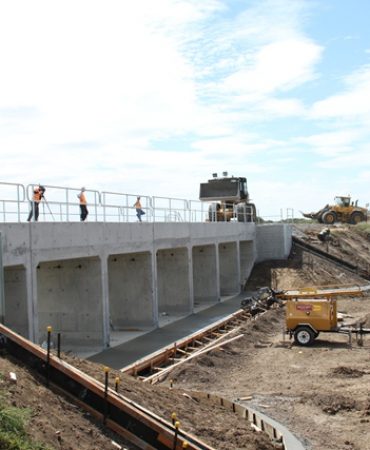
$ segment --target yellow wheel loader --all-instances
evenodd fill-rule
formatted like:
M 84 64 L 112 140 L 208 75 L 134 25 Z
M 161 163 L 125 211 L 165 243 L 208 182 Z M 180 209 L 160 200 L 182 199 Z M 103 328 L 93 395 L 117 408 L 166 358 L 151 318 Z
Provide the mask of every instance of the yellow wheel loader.
M 337 222 L 343 223 L 356 224 L 367 220 L 368 214 L 367 208 L 360 207 L 357 205 L 358 201 L 355 202 L 351 201 L 351 196 L 336 196 L 334 200 L 336 202 L 332 205 L 327 204 L 324 208 L 316 212 L 306 213 L 301 212 L 304 217 L 316 220 L 321 223 L 329 224 L 333 224 Z

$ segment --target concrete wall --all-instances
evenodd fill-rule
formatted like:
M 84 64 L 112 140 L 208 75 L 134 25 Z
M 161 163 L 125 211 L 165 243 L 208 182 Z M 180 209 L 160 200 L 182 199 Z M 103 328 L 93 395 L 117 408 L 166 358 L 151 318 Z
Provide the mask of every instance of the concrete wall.
M 291 248 L 291 228 L 289 225 L 275 224 L 266 224 L 256 227 L 256 253 L 257 255 L 256 262 L 261 262 L 267 260 L 271 260 L 286 259 L 289 255 Z
M 40 263 L 37 268 L 37 300 L 39 324 L 39 341 L 45 340 L 47 326 L 52 326 L 53 330 L 61 332 L 64 345 L 78 345 L 82 342 L 88 342 L 93 346 L 101 344 L 103 337 L 103 298 L 102 294 L 100 262 L 98 258 L 79 258 L 77 259 L 52 261 Z
M 217 302 L 220 297 L 220 292 L 217 266 L 216 249 L 216 245 L 208 245 L 204 246 L 194 246 L 192 250 L 193 270 L 193 280 L 194 302 L 194 307 Z
M 108 262 L 109 286 L 109 298 L 110 324 L 113 330 L 123 330 L 135 327 L 148 326 L 155 326 L 156 318 L 154 307 L 153 277 L 152 264 L 152 254 L 149 252 L 139 252 L 120 255 L 110 255 Z
M 192 309 L 189 279 L 189 271 L 188 248 L 174 248 L 176 249 L 157 250 L 157 285 L 158 307 L 159 313 L 190 313 Z
M 218 245 L 219 256 L 220 280 L 220 289 L 221 295 L 226 295 L 224 296 L 235 294 L 240 292 L 240 270 L 237 246 L 237 242 L 225 242 Z
M 250 275 L 253 268 L 256 257 L 256 250 L 255 241 L 240 241 L 239 245 L 240 247 L 240 285 L 244 286 Z
M 46 326 L 52 325 L 55 331 L 64 333 L 64 342 L 77 343 L 80 347 L 98 344 L 104 346 L 109 345 L 111 328 L 120 329 L 159 325 L 158 316 L 168 311 L 174 315 L 185 315 L 193 312 L 195 307 L 219 301 L 221 296 L 238 293 L 250 273 L 255 261 L 286 258 L 290 252 L 291 238 L 290 228 L 285 225 L 257 225 L 253 223 L 97 223 L 40 223 L 1 224 L 3 262 L 5 269 L 5 322 L 33 341 L 41 343 L 44 339 Z
M 27 293 L 26 270 L 25 266 L 9 266 L 4 269 L 5 319 L 5 325 L 11 327 L 16 332 L 24 336 L 29 335 L 28 312 Z

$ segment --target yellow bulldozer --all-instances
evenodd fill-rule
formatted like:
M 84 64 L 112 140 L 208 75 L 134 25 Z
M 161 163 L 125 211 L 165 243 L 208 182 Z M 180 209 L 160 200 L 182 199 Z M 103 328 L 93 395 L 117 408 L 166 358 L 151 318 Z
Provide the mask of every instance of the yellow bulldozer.
M 343 223 L 356 224 L 367 220 L 368 216 L 368 212 L 367 208 L 361 207 L 358 206 L 358 201 L 352 202 L 350 196 L 336 196 L 334 199 L 334 204 L 332 205 L 327 204 L 325 207 L 316 212 L 306 213 L 301 212 L 304 217 L 316 220 L 321 223 L 329 224 L 333 224 L 337 222 Z
M 213 202 L 209 205 L 208 212 L 208 221 L 213 222 L 225 221 L 252 222 L 256 222 L 256 208 L 255 204 L 250 202 L 250 198 L 247 188 L 247 179 L 243 177 L 228 176 L 228 172 L 224 172 L 220 178 L 217 173 L 213 173 L 213 178 L 204 183 L 200 183 L 200 189 L 199 200 L 206 202 Z

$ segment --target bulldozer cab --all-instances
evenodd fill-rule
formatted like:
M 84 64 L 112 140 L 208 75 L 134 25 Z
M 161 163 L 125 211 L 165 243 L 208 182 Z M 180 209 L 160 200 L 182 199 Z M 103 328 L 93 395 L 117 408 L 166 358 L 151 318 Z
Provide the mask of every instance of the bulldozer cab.
M 347 196 L 337 196 L 334 198 L 335 204 L 336 206 L 341 207 L 347 207 L 351 206 L 351 197 Z
M 213 201 L 217 200 L 231 203 L 232 204 L 242 200 L 248 199 L 247 182 L 246 177 L 228 177 L 227 175 L 221 178 L 217 177 L 217 174 L 214 174 L 214 178 L 205 183 L 200 183 L 200 190 L 199 199 L 202 201 Z

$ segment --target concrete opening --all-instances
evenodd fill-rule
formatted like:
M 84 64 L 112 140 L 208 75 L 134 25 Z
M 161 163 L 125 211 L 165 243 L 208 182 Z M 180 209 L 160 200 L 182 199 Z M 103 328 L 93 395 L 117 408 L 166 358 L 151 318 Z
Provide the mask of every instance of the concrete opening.
M 18 266 L 12 266 L 4 268 L 4 280 L 5 314 L 4 322 L 5 325 L 24 337 L 29 338 L 29 327 L 27 301 L 27 299 L 26 268 L 20 265 Z
M 194 246 L 192 250 L 193 266 L 193 278 L 194 300 L 194 306 L 195 308 L 204 306 L 219 301 L 217 264 L 216 255 L 216 245 L 208 245 L 206 246 Z
M 37 294 L 39 317 L 39 342 L 44 342 L 46 335 L 46 329 L 48 325 L 52 325 L 54 333 L 61 332 L 63 348 L 70 345 L 81 347 L 97 346 L 103 344 L 103 308 L 101 274 L 101 266 L 99 258 L 79 258 L 40 263 L 37 269 L 37 282 L 38 290 Z
M 240 241 L 240 282 L 241 286 L 244 286 L 248 279 L 250 275 L 254 265 L 255 256 L 254 243 L 253 241 Z
M 143 252 L 141 253 L 135 253 L 115 255 L 111 255 L 108 260 L 109 288 L 110 323 L 113 331 L 124 330 L 129 330 L 133 331 L 139 327 L 154 326 L 153 295 L 152 261 L 150 252 Z
M 172 315 L 181 316 L 191 311 L 190 299 L 189 276 L 189 269 L 188 252 L 187 248 L 179 248 L 175 249 L 157 250 L 157 282 L 158 308 L 160 316 Z
M 219 243 L 219 256 L 220 278 L 220 288 L 221 296 L 225 296 L 232 295 L 236 294 L 240 292 L 239 275 L 239 263 L 237 255 L 237 242 Z

